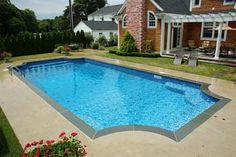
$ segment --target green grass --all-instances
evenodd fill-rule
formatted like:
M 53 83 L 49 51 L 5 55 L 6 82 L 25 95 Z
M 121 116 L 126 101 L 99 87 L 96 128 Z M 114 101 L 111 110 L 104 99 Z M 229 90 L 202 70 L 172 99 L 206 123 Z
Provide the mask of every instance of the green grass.
M 43 54 L 40 54 L 30 55 L 15 57 L 13 57 L 9 60 L 13 62 L 16 61 L 24 60 L 35 59 L 39 59 L 48 58 L 62 56 L 61 54 L 57 53 L 47 53 Z
M 200 75 L 217 78 L 233 81 L 236 81 L 236 68 L 234 67 L 227 66 L 223 65 L 200 62 L 199 61 L 199 65 L 196 67 L 191 67 L 186 64 L 188 63 L 186 63 L 182 65 L 174 65 L 173 63 L 173 59 L 164 57 L 156 58 L 133 57 L 123 56 L 118 56 L 113 54 L 105 53 L 97 53 L 95 54 L 104 57 L 106 57 L 114 59 L 118 59 L 120 60 L 132 62 L 144 64 L 155 66 L 167 69 L 169 69 L 186 72 L 194 74 Z
M 9 123 L 1 108 L 0 109 L 0 156 L 7 157 L 19 157 L 23 150 L 22 149 L 22 148 Z

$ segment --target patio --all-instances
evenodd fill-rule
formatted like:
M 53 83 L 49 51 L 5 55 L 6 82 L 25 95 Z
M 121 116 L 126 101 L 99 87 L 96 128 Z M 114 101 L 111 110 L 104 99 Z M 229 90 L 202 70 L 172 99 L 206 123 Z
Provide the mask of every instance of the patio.
M 236 123 L 236 106 L 234 105 L 236 102 L 235 92 L 236 86 L 233 82 L 219 79 L 196 75 L 147 65 L 118 60 L 95 56 L 87 56 L 89 58 L 120 65 L 128 66 L 145 70 L 149 70 L 155 72 L 164 72 L 165 74 L 192 80 L 199 81 L 211 84 L 210 90 L 215 93 L 231 99 L 233 100 L 212 117 L 199 127 L 183 140 L 178 143 L 163 136 L 149 132 L 137 131 L 130 131 L 117 133 L 102 137 L 95 140 L 91 140 L 76 127 L 57 112 L 45 101 L 41 97 L 34 93 L 31 89 L 15 76 L 10 76 L 8 72 L 4 72 L 3 70 L 8 65 L 0 66 L 0 90 L 1 96 L 0 100 L 2 108 L 14 130 L 22 145 L 33 140 L 48 139 L 55 138 L 62 131 L 80 131 L 79 137 L 83 143 L 88 145 L 88 157 L 102 157 L 106 156 L 121 157 L 119 156 L 127 157 L 134 156 L 138 157 L 145 156 L 160 156 L 164 157 L 171 156 L 192 157 L 201 156 L 208 156 L 221 157 L 225 156 L 230 157 L 234 157 L 236 153 L 235 147 L 236 143 L 236 128 L 234 124 Z

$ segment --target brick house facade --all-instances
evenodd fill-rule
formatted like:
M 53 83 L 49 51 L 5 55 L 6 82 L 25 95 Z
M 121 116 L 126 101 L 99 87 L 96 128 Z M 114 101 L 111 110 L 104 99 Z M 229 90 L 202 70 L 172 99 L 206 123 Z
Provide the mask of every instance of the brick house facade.
M 222 24 L 226 24 L 232 28 L 236 28 L 236 6 L 234 0 L 126 0 L 118 14 L 119 18 L 119 43 L 121 44 L 126 31 L 128 31 L 133 35 L 136 40 L 136 45 L 139 51 L 144 51 L 144 45 L 146 40 L 152 40 L 154 50 L 164 52 L 172 50 L 178 47 L 186 47 L 189 40 L 194 40 L 197 46 L 201 46 L 202 42 L 207 40 L 216 43 L 218 38 L 217 31 L 212 30 Z M 236 44 L 236 31 L 227 30 L 223 30 L 223 35 L 221 43 L 227 43 Z M 155 25 L 152 20 L 155 15 Z M 126 26 L 124 26 L 124 18 L 125 22 Z M 154 27 L 149 27 L 150 24 Z

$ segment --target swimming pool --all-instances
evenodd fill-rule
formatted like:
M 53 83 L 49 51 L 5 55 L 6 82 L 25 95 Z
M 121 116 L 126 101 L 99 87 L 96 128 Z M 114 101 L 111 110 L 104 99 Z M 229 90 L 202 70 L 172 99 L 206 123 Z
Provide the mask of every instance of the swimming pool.
M 26 63 L 20 66 L 14 68 L 17 75 L 23 80 L 62 114 L 81 129 L 86 134 L 93 139 L 113 132 L 129 130 L 141 130 L 155 132 L 169 137 L 177 141 L 182 139 L 196 127 L 206 120 L 227 102 L 228 100 L 210 93 L 206 94 L 208 85 L 185 81 L 175 78 L 110 64 L 84 58 L 80 59 L 67 59 L 64 58 L 51 60 Z

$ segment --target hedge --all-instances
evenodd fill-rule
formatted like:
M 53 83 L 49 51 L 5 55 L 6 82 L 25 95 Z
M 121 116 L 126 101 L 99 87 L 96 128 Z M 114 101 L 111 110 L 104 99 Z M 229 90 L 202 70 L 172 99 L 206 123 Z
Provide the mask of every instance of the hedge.
M 36 54 L 53 52 L 53 49 L 54 51 L 56 45 L 61 45 L 74 43 L 86 45 L 90 45 L 91 44 L 86 42 L 91 42 L 91 39 L 87 40 L 83 32 L 79 34 L 78 32 L 76 36 L 73 31 L 65 31 L 63 32 L 53 32 L 45 33 L 39 34 L 41 33 L 36 33 L 22 32 L 15 36 L 9 36 L 1 37 L 0 40 L 0 52 L 6 51 L 12 53 L 13 56 L 18 56 Z
M 127 56 L 140 57 L 155 58 L 161 57 L 160 56 L 160 54 L 154 53 L 150 53 L 136 52 L 128 52 L 130 53 L 121 52 L 117 49 L 109 49 L 109 53 L 114 54 L 121 56 Z

